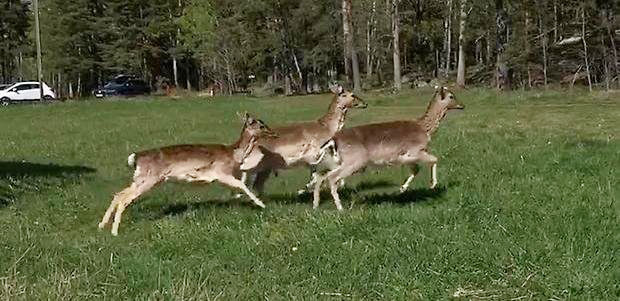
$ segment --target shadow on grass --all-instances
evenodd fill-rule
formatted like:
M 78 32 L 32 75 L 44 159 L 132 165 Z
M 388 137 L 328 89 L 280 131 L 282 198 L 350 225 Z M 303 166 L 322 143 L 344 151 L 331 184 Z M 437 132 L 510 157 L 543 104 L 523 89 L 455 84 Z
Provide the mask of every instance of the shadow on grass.
M 312 202 L 312 192 L 307 192 L 300 194 L 296 192 L 290 192 L 292 193 L 272 194 L 266 195 L 266 201 L 285 204 L 304 203 L 304 204 Z M 399 187 L 392 182 L 384 180 L 378 180 L 376 181 L 363 181 L 351 188 L 345 187 L 338 190 L 341 197 L 345 196 L 349 197 L 352 191 L 358 192 L 368 190 L 390 187 Z M 323 188 L 321 192 L 321 199 L 330 199 L 332 195 Z
M 437 187 L 433 189 L 427 188 L 423 188 L 411 190 L 408 190 L 402 193 L 398 192 L 378 194 L 369 195 L 361 199 L 360 202 L 370 204 L 389 203 L 398 204 L 415 203 L 432 200 L 441 197 L 447 191 L 448 187 L 443 185 Z M 451 182 L 447 186 L 452 186 Z
M 263 210 L 254 204 L 251 200 L 242 198 L 241 199 L 237 199 L 230 197 L 232 198 L 226 200 L 222 199 L 212 199 L 204 201 L 193 201 L 185 203 L 181 202 L 177 203 L 169 204 L 156 208 L 150 206 L 140 209 L 137 217 L 140 218 L 152 220 L 157 220 L 169 216 L 174 216 L 181 215 L 187 212 L 206 210 L 216 208 L 228 208 L 239 207 L 254 208 L 257 210 Z
M 67 181 L 75 180 L 84 174 L 96 172 L 96 169 L 84 166 L 69 166 L 53 164 L 43 164 L 27 162 L 4 161 L 0 161 L 0 208 L 5 206 L 14 201 L 19 194 L 29 191 L 37 191 L 44 187 L 54 184 L 61 184 Z
M 456 183 L 449 183 L 445 186 L 440 186 L 434 189 L 424 188 L 411 190 L 401 193 L 397 190 L 399 186 L 389 181 L 379 180 L 381 181 L 367 181 L 359 183 L 353 188 L 343 188 L 339 189 L 339 194 L 343 200 L 347 201 L 351 199 L 353 195 L 362 191 L 388 187 L 394 187 L 395 191 L 390 193 L 371 194 L 358 199 L 358 203 L 377 204 L 384 203 L 403 204 L 427 201 L 441 197 L 447 191 L 448 187 L 452 186 Z M 210 208 L 255 207 L 259 210 L 261 210 L 245 197 L 238 199 L 232 198 L 226 199 L 214 199 L 206 201 L 197 201 L 185 203 L 176 203 L 163 206 L 158 212 L 147 213 L 143 211 L 144 218 L 155 219 L 159 219 L 168 216 L 173 216 L 182 214 L 189 211 L 197 211 Z M 299 203 L 311 205 L 312 201 L 312 195 L 308 193 L 299 195 L 296 193 L 286 193 L 282 194 L 274 194 L 263 197 L 262 199 L 269 208 L 270 203 L 291 204 Z M 324 189 L 321 192 L 321 197 L 322 203 L 333 201 L 330 193 Z

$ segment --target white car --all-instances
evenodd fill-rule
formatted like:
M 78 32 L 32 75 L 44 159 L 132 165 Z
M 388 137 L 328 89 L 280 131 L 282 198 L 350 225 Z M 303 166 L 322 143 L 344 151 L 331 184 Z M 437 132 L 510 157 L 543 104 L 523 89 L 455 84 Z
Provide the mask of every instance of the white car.
M 38 82 L 20 82 L 9 86 L 0 91 L 0 105 L 7 105 L 13 102 L 27 101 L 40 100 L 40 91 Z M 56 96 L 50 87 L 43 83 L 43 100 L 54 100 Z

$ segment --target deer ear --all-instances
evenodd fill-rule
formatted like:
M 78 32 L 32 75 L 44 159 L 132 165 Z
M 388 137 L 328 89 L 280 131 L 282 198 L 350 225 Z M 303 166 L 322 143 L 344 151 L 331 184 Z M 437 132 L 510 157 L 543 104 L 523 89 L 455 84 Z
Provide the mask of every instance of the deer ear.
M 330 87 L 331 92 L 337 95 L 341 94 L 343 91 L 343 87 L 341 85 L 337 84 L 333 83 L 335 84 L 331 84 Z
M 245 112 L 245 121 L 247 124 L 251 124 L 255 122 L 255 120 L 249 113 Z
M 238 110 L 236 113 L 237 118 L 239 118 L 239 120 L 243 123 L 245 123 L 246 119 L 246 118 L 245 114 L 241 113 Z
M 445 98 L 445 92 L 447 91 L 446 87 L 441 87 L 438 92 L 439 92 L 440 98 L 443 99 Z

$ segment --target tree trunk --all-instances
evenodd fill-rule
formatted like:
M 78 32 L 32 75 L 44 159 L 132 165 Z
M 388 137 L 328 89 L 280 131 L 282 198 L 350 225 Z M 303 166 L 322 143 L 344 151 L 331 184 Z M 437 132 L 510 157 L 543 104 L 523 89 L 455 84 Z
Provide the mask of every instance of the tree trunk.
M 58 72 L 57 77 L 58 79 L 56 87 L 57 93 L 56 97 L 59 99 L 63 98 L 62 97 L 62 81 L 61 74 L 62 73 Z
M 228 58 L 227 55 L 223 58 L 225 59 L 226 67 L 227 82 L 228 94 L 231 95 L 232 95 L 235 88 L 234 89 L 234 84 L 232 72 L 232 69 Z
M 554 41 L 552 42 L 556 42 L 558 38 L 558 13 L 557 4 L 557 0 L 554 0 L 554 4 L 553 2 L 554 8 L 554 30 L 553 28 L 554 36 Z
M 351 80 L 351 56 L 352 50 L 351 25 L 350 21 L 351 13 L 351 0 L 343 0 L 342 4 L 343 32 L 343 38 L 344 46 L 343 44 L 344 56 L 344 64 L 345 74 L 347 82 L 347 86 L 350 86 Z
M 524 31 L 523 38 L 526 57 L 526 66 L 528 78 L 528 87 L 532 89 L 532 79 L 530 67 L 530 53 L 529 32 L 530 23 L 529 16 L 529 12 L 527 6 L 524 11 Z
M 201 91 L 204 89 L 205 89 L 204 78 L 204 69 L 203 71 L 204 66 L 202 61 L 199 61 L 199 65 L 198 72 L 199 72 L 198 79 L 198 90 Z
M 76 97 L 81 97 L 81 91 L 82 93 L 81 85 L 82 87 L 81 78 L 81 73 L 78 73 L 78 76 L 76 90 Z
M 435 53 L 435 63 L 434 76 L 436 79 L 439 75 L 440 65 L 440 56 L 439 49 L 435 47 L 434 51 Z
M 585 4 L 582 8 L 581 16 L 582 20 L 582 38 L 584 53 L 584 60 L 586 68 L 586 75 L 587 75 L 589 91 L 592 92 L 592 85 L 590 71 L 588 57 L 587 45 L 585 33 Z
M 19 51 L 18 60 L 18 79 L 19 81 L 23 81 L 23 55 L 21 51 Z
M 186 69 L 186 87 L 188 91 L 191 91 L 191 89 L 190 74 L 189 66 L 187 66 Z
M 490 33 L 488 30 L 485 35 L 486 51 L 485 64 L 487 65 L 491 64 L 492 57 L 491 42 Z
M 296 85 L 300 87 L 299 91 L 300 89 L 301 91 L 301 87 L 303 84 L 303 77 L 301 69 L 296 55 L 294 51 L 292 51 L 292 54 L 294 63 L 298 77 L 299 83 L 300 84 Z
M 370 78 L 372 74 L 372 63 L 371 42 L 371 20 L 367 20 L 366 33 L 366 78 Z
M 542 37 L 543 41 L 542 41 L 543 61 L 543 68 L 544 84 L 545 88 L 547 88 L 548 82 L 548 77 L 547 73 L 548 67 L 547 48 L 547 38 L 546 34 L 543 34 Z
M 505 54 L 506 48 L 508 45 L 508 26 L 507 24 L 508 18 L 503 6 L 503 0 L 495 0 L 496 8 L 496 23 L 497 37 L 496 46 L 497 50 L 496 73 L 496 85 L 499 90 L 511 90 L 512 74 L 511 69 L 506 61 Z
M 366 62 L 366 76 L 368 79 L 371 78 L 373 71 L 373 54 L 374 50 L 372 47 L 372 43 L 374 40 L 376 29 L 376 1 L 372 2 L 371 14 L 369 19 L 367 23 L 367 29 Z
M 356 50 L 352 47 L 352 59 L 353 81 L 354 85 L 353 90 L 358 93 L 361 91 L 361 78 L 359 68 L 359 64 Z
M 285 77 L 285 95 L 288 96 L 292 95 L 291 79 L 291 75 L 289 74 L 288 73 Z
M 401 75 L 399 39 L 399 30 L 400 32 L 399 23 L 399 12 L 398 10 L 399 0 L 392 0 L 392 23 L 393 45 L 393 60 L 394 82 L 394 88 L 397 92 L 401 90 Z
M 613 13 L 611 10 L 607 10 L 606 21 L 607 33 L 610 39 L 613 56 L 613 64 L 618 83 L 618 87 L 620 88 L 620 72 L 618 68 L 619 63 L 618 56 L 618 51 L 615 42 L 614 35 L 611 24 L 613 19 Z
M 361 91 L 361 80 L 359 72 L 359 64 L 353 41 L 352 10 L 352 0 L 343 0 L 342 6 L 343 14 L 343 30 L 345 42 L 345 72 L 350 71 L 346 78 L 350 81 L 351 72 L 352 70 L 353 84 L 353 90 L 357 92 Z M 348 69 L 348 62 L 350 62 L 350 69 Z
M 175 87 L 178 87 L 178 73 L 177 64 L 177 60 L 175 55 L 173 55 L 173 75 Z
M 601 34 L 600 39 L 601 47 L 603 55 L 602 61 L 603 65 L 604 73 L 605 77 L 606 91 L 610 91 L 610 72 L 608 62 L 608 57 L 607 48 L 604 41 L 605 41 L 605 36 Z
M 545 19 L 543 18 L 542 7 L 539 6 L 538 10 L 539 28 L 539 32 L 541 39 L 542 50 L 543 60 L 543 66 L 544 86 L 546 90 L 548 84 L 547 69 L 547 65 L 548 61 L 547 56 L 547 45 L 548 41 L 545 23 Z
M 466 4 L 467 6 L 466 0 L 461 0 L 460 11 L 459 37 L 459 55 L 457 75 L 457 85 L 461 88 L 465 86 L 465 46 L 464 35 L 466 23 L 467 14 L 466 9 Z
M 448 77 L 450 69 L 451 55 L 451 27 L 452 5 L 452 0 L 447 0 L 448 12 L 448 13 L 444 22 L 444 31 L 446 44 L 445 51 L 445 57 L 446 55 L 444 74 L 445 77 Z

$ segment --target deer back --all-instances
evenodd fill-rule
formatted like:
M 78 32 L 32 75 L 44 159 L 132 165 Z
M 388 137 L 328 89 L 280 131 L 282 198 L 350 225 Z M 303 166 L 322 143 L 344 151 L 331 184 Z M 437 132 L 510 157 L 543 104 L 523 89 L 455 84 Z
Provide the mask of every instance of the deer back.
M 363 155 L 368 160 L 378 162 L 388 162 L 402 154 L 425 149 L 428 143 L 429 139 L 424 130 L 416 121 L 395 121 L 391 122 L 369 124 L 345 129 L 337 133 L 334 138 L 340 157 L 345 158 L 354 154 Z

